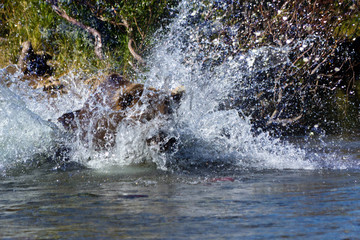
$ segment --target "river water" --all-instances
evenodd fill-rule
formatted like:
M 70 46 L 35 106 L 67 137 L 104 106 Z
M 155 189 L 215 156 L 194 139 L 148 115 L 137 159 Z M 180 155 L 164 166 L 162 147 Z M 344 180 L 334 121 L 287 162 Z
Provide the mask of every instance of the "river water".
M 238 108 L 229 107 L 229 103 L 250 101 L 252 90 L 270 87 L 254 80 L 259 72 L 272 72 L 277 66 L 289 64 L 291 46 L 275 47 L 264 47 L 226 57 L 227 50 L 221 42 L 205 40 L 207 32 L 217 31 L 223 27 L 217 20 L 207 24 L 195 22 L 197 7 L 184 0 L 180 5 L 177 16 L 168 28 L 154 36 L 158 43 L 147 58 L 148 71 L 139 75 L 138 82 L 167 91 L 182 85 L 186 91 L 179 107 L 170 119 L 155 119 L 146 123 L 120 124 L 117 131 L 116 144 L 112 149 L 97 151 L 79 141 L 76 135 L 68 135 L 56 120 L 64 113 L 79 109 L 92 91 L 78 80 L 85 78 L 81 70 L 72 71 L 60 77 L 67 93 L 50 98 L 40 89 L 31 89 L 26 81 L 20 81 L 23 75 L 14 65 L 0 70 L 0 237 L 4 239 L 24 238 L 29 239 L 85 239 L 237 239 L 241 238 L 258 239 L 270 238 L 357 239 L 360 231 L 360 132 L 344 135 L 330 136 L 320 129 L 316 129 L 308 135 L 282 139 L 273 137 L 266 131 L 254 130 L 250 118 Z M 144 142 L 158 128 L 177 140 L 177 146 L 169 152 L 162 152 L 155 146 L 149 146 Z M 65 161 L 59 157 L 59 149 L 71 149 Z M 265 79 L 270 85 L 273 78 Z
M 203 170 L 201 174 L 188 174 L 166 173 L 149 166 L 103 169 L 102 171 L 90 170 L 54 172 L 41 169 L 17 176 L 1 179 L 0 215 L 1 237 L 5 239 L 23 238 L 38 239 L 79 239 L 83 238 L 98 239 L 273 239 L 287 238 L 296 239 L 358 239 L 360 228 L 360 172 L 356 170 L 276 170 L 250 171 L 230 170 L 219 173 Z

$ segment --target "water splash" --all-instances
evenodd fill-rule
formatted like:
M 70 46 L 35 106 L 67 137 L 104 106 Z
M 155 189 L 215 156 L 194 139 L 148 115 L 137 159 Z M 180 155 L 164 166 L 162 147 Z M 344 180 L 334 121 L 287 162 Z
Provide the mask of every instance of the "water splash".
M 266 133 L 254 134 L 248 117 L 242 115 L 240 111 L 236 110 L 230 106 L 224 107 L 225 103 L 234 95 L 234 91 L 238 89 L 236 98 L 248 98 L 246 90 L 255 88 L 258 83 L 249 78 L 255 73 L 268 70 L 282 64 L 288 64 L 289 49 L 287 47 L 281 48 L 265 47 L 241 53 L 234 54 L 231 48 L 221 40 L 211 41 L 208 36 L 224 27 L 219 21 L 205 22 L 198 19 L 199 5 L 184 0 L 180 7 L 180 14 L 169 27 L 165 36 L 159 35 L 158 43 L 149 59 L 151 65 L 150 70 L 145 76 L 147 84 L 168 90 L 182 84 L 186 90 L 186 95 L 174 119 L 174 127 L 179 137 L 179 150 L 170 157 L 170 166 L 172 161 L 181 166 L 195 165 L 199 166 L 213 164 L 229 164 L 249 168 L 274 168 L 278 169 L 293 168 L 315 168 L 315 164 L 305 160 L 305 151 L 283 142 L 278 139 L 273 139 Z
M 31 87 L 29 81 L 30 80 L 24 80 L 24 75 L 16 65 L 11 65 L 8 67 L 3 69 L 0 73 L 0 80 L 15 94 L 22 99 L 27 108 L 38 115 L 43 119 L 51 121 L 55 123 L 57 118 L 66 112 L 72 111 L 81 107 L 91 92 L 89 87 L 81 83 L 81 79 L 86 79 L 86 75 L 80 71 L 72 71 L 59 77 L 59 81 L 65 86 L 64 90 L 67 94 L 62 94 L 59 92 L 52 92 L 56 95 L 51 95 L 43 90 L 43 87 Z
M 187 89 L 180 106 L 170 119 L 157 118 L 146 123 L 132 122 L 124 122 L 118 126 L 115 147 L 100 152 L 84 146 L 76 136 L 64 144 L 72 149 L 70 157 L 72 161 L 81 163 L 93 168 L 102 168 L 114 165 L 126 165 L 148 163 L 155 163 L 160 169 L 180 169 L 205 168 L 211 166 L 223 167 L 230 166 L 241 168 L 270 169 L 313 169 L 322 167 L 314 154 L 310 155 L 305 148 L 299 148 L 287 142 L 269 136 L 267 132 L 258 131 L 254 133 L 249 117 L 242 112 L 240 103 L 245 102 L 252 98 L 253 89 L 267 87 L 268 82 L 255 81 L 253 76 L 260 72 L 269 72 L 279 66 L 290 64 L 288 56 L 292 48 L 291 46 L 277 47 L 267 47 L 239 52 L 236 45 L 236 28 L 230 30 L 230 40 L 218 38 L 211 40 L 210 36 L 219 31 L 224 27 L 220 21 L 202 21 L 199 12 L 205 6 L 183 0 L 179 7 L 179 14 L 167 28 L 155 35 L 153 42 L 157 42 L 147 59 L 149 71 L 139 75 L 138 83 L 143 81 L 146 85 L 167 91 L 181 85 Z M 68 87 L 68 94 L 60 95 L 53 99 L 46 98 L 40 90 L 29 91 L 28 87 L 15 79 L 21 73 L 16 73 L 9 78 L 15 83 L 9 88 L 26 101 L 22 101 L 3 86 L 1 87 L 2 109 L 11 109 L 13 116 L 8 116 L 6 121 L 1 120 L 1 136 L 8 136 L 0 144 L 6 146 L 2 159 L 30 157 L 17 152 L 51 152 L 57 129 L 54 125 L 41 119 L 49 119 L 54 123 L 61 114 L 81 108 L 90 93 L 89 89 L 77 81 L 79 74 L 70 73 L 62 77 Z M 148 145 L 145 140 L 154 135 L 159 129 L 166 132 L 168 136 L 177 139 L 177 146 L 170 152 L 161 152 L 156 145 Z M 26 142 L 25 147 L 23 151 L 20 142 Z M 19 143 L 10 149 L 12 142 Z M 231 40 L 234 44 L 224 43 Z M 19 129 L 12 132 L 7 129 Z M 30 125 L 33 132 L 28 131 Z M 295 40 L 292 44 L 298 44 Z
M 10 167 L 18 164 L 25 163 L 36 156 L 48 156 L 48 153 L 56 152 L 57 139 L 60 139 L 58 130 L 55 124 L 44 120 L 38 115 L 26 108 L 26 104 L 16 95 L 0 82 L 0 150 L 0 171 L 3 171 Z

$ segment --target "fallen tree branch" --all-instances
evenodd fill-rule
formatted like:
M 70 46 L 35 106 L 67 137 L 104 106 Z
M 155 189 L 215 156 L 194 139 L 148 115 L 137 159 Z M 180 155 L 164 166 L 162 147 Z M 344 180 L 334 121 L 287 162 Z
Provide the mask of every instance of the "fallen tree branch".
M 133 57 L 142 64 L 145 64 L 145 62 L 142 57 L 138 54 L 136 52 L 132 46 L 133 41 L 134 42 L 133 38 L 131 38 L 132 34 L 132 29 L 129 24 L 126 20 L 126 19 L 121 16 L 122 24 L 124 27 L 125 25 L 128 35 L 129 39 L 128 44 L 128 48 Z
M 104 59 L 102 47 L 102 38 L 100 33 L 95 29 L 86 25 L 75 19 L 71 17 L 62 9 L 58 6 L 58 1 L 56 0 L 46 0 L 52 7 L 53 10 L 60 16 L 74 25 L 75 25 L 86 31 L 92 35 L 94 37 L 95 41 L 95 52 L 96 56 L 100 59 Z
M 135 51 L 132 46 L 132 43 L 135 41 L 132 39 L 130 39 L 128 43 L 128 48 L 133 57 L 142 64 L 145 64 L 145 62 L 141 56 L 135 52 Z
M 145 64 L 145 62 L 141 56 L 137 53 L 133 47 L 133 43 L 135 43 L 133 36 L 133 30 L 130 24 L 129 23 L 123 16 L 116 12 L 114 13 L 116 14 L 120 17 L 121 21 L 115 21 L 105 17 L 97 11 L 96 11 L 94 6 L 87 1 L 83 1 L 83 4 L 85 4 L 89 7 L 91 12 L 95 15 L 95 17 L 102 21 L 107 22 L 115 26 L 120 27 L 124 27 L 126 30 L 129 41 L 128 42 L 128 47 L 129 51 L 134 58 L 141 64 Z M 142 33 L 138 25 L 135 17 L 134 16 L 134 21 L 139 32 L 143 40 L 143 42 L 145 38 L 144 33 Z M 57 7 L 57 0 L 46 0 L 47 2 L 51 2 L 52 5 L 56 5 Z M 55 2 L 55 4 L 52 3 Z

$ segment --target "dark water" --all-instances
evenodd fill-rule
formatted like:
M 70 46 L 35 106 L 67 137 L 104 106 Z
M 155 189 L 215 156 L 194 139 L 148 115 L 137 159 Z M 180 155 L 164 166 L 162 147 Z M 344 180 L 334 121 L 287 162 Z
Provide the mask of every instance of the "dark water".
M 259 171 L 229 170 L 218 173 L 202 170 L 202 174 L 194 173 L 173 173 L 157 170 L 151 166 L 133 166 L 99 170 L 51 171 L 45 167 L 15 176 L 2 178 L 0 184 L 0 236 L 4 239 L 24 238 L 35 239 L 79 239 L 83 238 L 98 239 L 276 239 L 282 238 L 299 239 L 359 239 L 360 229 L 360 170 L 275 170 Z

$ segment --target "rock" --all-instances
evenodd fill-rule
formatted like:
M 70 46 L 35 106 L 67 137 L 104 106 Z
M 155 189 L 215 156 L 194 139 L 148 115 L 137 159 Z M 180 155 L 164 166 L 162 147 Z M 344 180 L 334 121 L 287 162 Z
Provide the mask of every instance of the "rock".
M 53 72 L 53 68 L 47 64 L 48 59 L 49 60 L 53 58 L 49 54 L 45 53 L 35 53 L 33 49 L 32 45 L 30 41 L 27 41 L 22 44 L 22 50 L 18 61 L 18 65 L 19 65 L 21 70 L 27 75 L 45 76 L 46 75 L 51 76 Z

